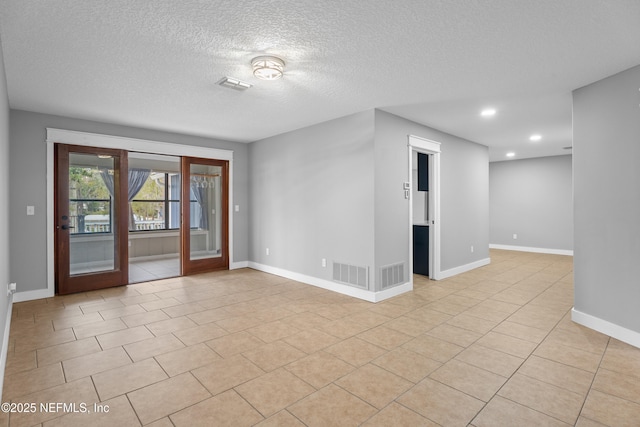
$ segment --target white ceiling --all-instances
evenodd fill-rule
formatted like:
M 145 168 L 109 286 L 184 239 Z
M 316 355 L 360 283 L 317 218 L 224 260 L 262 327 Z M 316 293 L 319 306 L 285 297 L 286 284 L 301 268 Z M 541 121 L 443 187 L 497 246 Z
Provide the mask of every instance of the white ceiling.
M 343 0 L 261 0 L 212 1 L 198 0 L 111 0 L 102 2 L 83 0 L 0 0 L 0 30 L 11 108 L 238 141 L 249 142 L 371 108 L 378 108 L 488 146 L 491 160 L 502 160 L 506 151 L 513 150 L 521 158 L 569 153 L 561 148 L 571 145 L 571 90 L 640 64 L 640 0 L 394 0 L 347 1 Z M 250 59 L 261 54 L 275 54 L 286 61 L 285 77 L 275 82 L 262 82 L 251 75 Z M 215 85 L 222 76 L 233 76 L 255 85 L 243 93 Z M 479 110 L 487 105 L 498 109 L 498 114 L 490 120 L 479 118 Z M 535 145 L 527 139 L 535 131 L 544 137 Z

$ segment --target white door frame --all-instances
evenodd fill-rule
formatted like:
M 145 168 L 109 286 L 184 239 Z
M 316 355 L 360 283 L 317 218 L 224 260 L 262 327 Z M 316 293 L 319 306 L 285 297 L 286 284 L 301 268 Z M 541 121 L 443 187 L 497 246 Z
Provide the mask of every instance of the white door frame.
M 417 183 L 413 183 L 413 152 L 424 153 L 429 155 L 429 188 L 428 201 L 430 218 L 428 218 L 429 230 L 429 277 L 433 280 L 437 280 L 441 279 L 440 228 L 440 144 L 441 143 L 412 135 L 408 136 L 409 181 L 410 185 L 409 194 L 409 217 L 408 221 L 409 235 L 409 266 L 410 280 L 413 287 L 413 203 L 412 190 Z
M 240 268 L 233 263 L 233 151 L 230 150 L 163 142 L 75 131 L 47 128 L 47 137 L 45 142 L 47 146 L 47 289 L 32 291 L 16 294 L 14 301 L 24 301 L 55 296 L 54 261 L 55 246 L 54 237 L 54 155 L 54 143 L 110 148 L 114 148 L 147 153 L 180 156 L 186 155 L 196 157 L 216 159 L 229 161 L 229 229 L 228 233 L 229 243 L 229 269 Z

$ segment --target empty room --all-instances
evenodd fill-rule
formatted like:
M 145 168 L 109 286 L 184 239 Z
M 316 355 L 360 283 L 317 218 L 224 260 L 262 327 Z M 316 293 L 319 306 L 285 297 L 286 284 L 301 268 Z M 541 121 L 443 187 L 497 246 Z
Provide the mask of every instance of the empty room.
M 0 425 L 7 426 L 501 426 L 634 426 L 640 418 L 640 222 L 640 144 L 640 2 L 627 0 L 388 2 L 159 0 L 155 1 L 1 0 L 0 15 Z

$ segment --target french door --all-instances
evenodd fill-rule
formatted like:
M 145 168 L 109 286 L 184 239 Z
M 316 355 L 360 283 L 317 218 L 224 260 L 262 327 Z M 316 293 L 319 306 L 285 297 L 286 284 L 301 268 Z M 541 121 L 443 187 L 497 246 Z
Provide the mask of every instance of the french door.
M 55 144 L 55 237 L 56 285 L 59 295 L 128 284 L 128 245 L 127 162 L 127 152 L 123 150 L 95 148 L 91 147 Z
M 201 272 L 228 269 L 229 264 L 228 245 L 228 161 L 187 157 L 182 157 L 181 169 L 182 173 L 182 187 L 181 210 L 182 214 L 181 239 L 181 268 L 183 276 Z

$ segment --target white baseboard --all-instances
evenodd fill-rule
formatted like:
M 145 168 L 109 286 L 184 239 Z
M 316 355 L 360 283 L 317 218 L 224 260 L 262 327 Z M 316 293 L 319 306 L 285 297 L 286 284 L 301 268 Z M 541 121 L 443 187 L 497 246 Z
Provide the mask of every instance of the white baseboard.
M 53 297 L 56 293 L 51 289 L 39 289 L 41 290 L 36 290 L 20 292 L 16 292 L 13 296 L 13 302 L 21 302 Z
M 640 348 L 640 333 L 620 326 L 607 321 L 585 313 L 572 308 L 571 317 L 574 322 L 612 337 L 635 347 Z
M 439 280 L 445 279 L 459 274 L 464 273 L 483 266 L 490 264 L 490 258 L 487 258 L 480 260 L 464 265 L 460 266 L 447 270 L 441 271 L 438 281 Z
M 525 252 L 538 253 L 573 256 L 573 250 L 542 248 L 530 247 L 518 246 L 495 244 L 491 244 L 488 246 L 492 249 L 496 249 L 518 251 Z
M 229 270 L 232 270 L 244 268 L 248 268 L 249 266 L 249 261 L 242 261 L 238 262 L 234 262 L 230 263 L 229 268 Z
M 250 261 L 248 267 L 261 271 L 283 277 L 303 283 L 318 287 L 374 303 L 393 297 L 412 290 L 413 288 L 412 283 L 407 283 L 379 292 L 374 292 L 362 289 L 352 287 L 327 280 L 305 275 L 287 270 Z
M 11 323 L 12 315 L 13 298 L 13 294 L 10 294 L 8 298 L 7 307 L 7 313 L 5 322 L 5 326 L 0 357 L 0 401 L 5 402 L 2 398 L 3 387 L 3 383 L 7 359 L 9 344 L 9 339 Z

